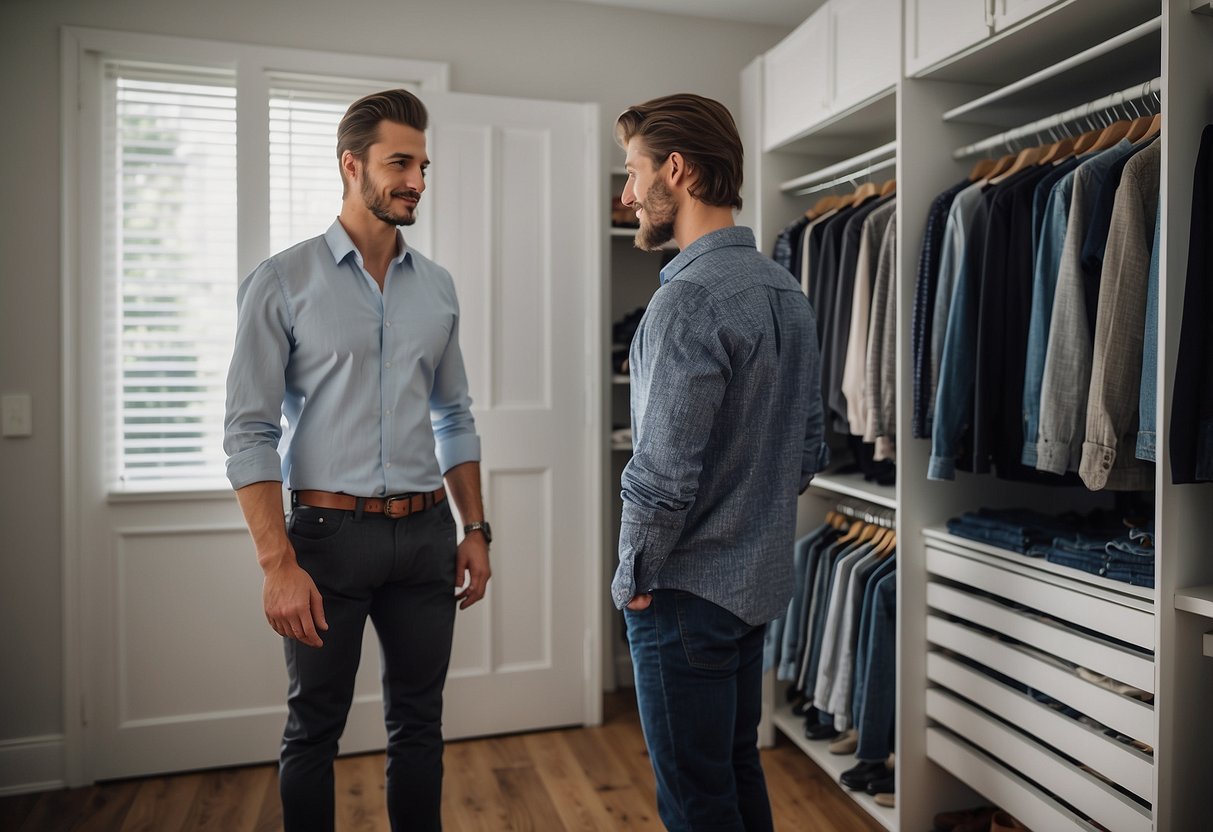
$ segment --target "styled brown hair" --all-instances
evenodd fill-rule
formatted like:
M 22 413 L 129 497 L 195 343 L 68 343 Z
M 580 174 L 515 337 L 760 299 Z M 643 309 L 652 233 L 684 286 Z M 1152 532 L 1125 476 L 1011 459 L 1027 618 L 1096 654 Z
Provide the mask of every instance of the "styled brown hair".
M 360 161 L 365 162 L 368 148 L 377 141 L 380 123 L 385 120 L 411 127 L 424 132 L 428 125 L 428 114 L 424 105 L 413 93 L 404 89 L 392 89 L 364 96 L 350 105 L 338 126 L 336 152 L 339 164 L 344 152 L 348 150 Z
M 675 150 L 685 158 L 696 179 L 689 191 L 691 196 L 708 205 L 742 208 L 740 191 L 743 179 L 743 148 L 735 122 L 728 109 L 717 101 L 693 94 L 685 93 L 665 96 L 628 108 L 618 117 L 615 128 L 616 141 L 623 147 L 634 137 L 640 138 L 650 159 L 659 167 Z

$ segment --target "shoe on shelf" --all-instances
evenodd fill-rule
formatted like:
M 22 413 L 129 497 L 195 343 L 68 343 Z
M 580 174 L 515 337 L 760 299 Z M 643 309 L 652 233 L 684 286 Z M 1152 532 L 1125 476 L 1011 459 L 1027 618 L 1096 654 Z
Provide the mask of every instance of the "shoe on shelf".
M 874 801 L 877 805 L 888 808 L 895 808 L 896 804 L 895 795 L 892 793 L 879 793 L 874 796 Z
M 853 791 L 865 791 L 869 783 L 875 780 L 884 778 L 890 773 L 884 760 L 876 761 L 859 762 L 856 766 L 841 773 L 840 778 L 841 784 Z
M 887 776 L 883 776 L 873 780 L 867 784 L 865 791 L 871 795 L 875 795 L 884 793 L 889 794 L 895 793 L 895 778 L 893 772 L 888 772 Z
M 839 733 L 832 724 L 828 724 L 811 721 L 806 721 L 805 730 L 805 737 L 812 740 L 831 740 L 837 737 Z
M 856 729 L 849 729 L 829 744 L 828 749 L 831 754 L 853 754 L 857 749 L 858 737 L 858 733 Z

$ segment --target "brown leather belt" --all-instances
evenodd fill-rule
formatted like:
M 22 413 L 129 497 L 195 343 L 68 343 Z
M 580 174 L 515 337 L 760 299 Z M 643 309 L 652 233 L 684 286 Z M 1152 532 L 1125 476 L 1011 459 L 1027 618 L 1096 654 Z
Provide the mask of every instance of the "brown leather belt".
M 338 509 L 356 511 L 360 500 L 363 512 L 382 514 L 393 519 L 398 519 L 426 510 L 446 499 L 445 487 L 441 487 L 435 491 L 397 495 L 384 498 L 359 498 L 348 494 L 314 490 L 300 490 L 292 492 L 292 504 L 322 508 Z

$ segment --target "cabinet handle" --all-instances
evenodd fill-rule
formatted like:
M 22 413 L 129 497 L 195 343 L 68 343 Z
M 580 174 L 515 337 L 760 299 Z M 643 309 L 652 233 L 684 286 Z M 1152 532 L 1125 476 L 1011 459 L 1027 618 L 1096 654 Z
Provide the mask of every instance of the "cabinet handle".
M 995 4 L 996 0 L 986 0 L 985 13 L 985 20 L 987 28 L 992 29 L 994 25 L 995 17 Z

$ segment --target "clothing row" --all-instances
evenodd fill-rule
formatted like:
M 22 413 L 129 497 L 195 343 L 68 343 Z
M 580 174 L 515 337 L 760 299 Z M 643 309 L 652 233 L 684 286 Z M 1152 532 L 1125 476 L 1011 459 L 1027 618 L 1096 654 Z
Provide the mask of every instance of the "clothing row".
M 1136 586 L 1153 587 L 1155 582 L 1155 559 L 1153 524 L 1123 517 L 1117 512 L 1099 510 L 1083 515 L 1072 512 L 1056 516 L 1023 509 L 998 509 L 982 508 L 946 521 L 949 533 L 1054 563 Z
M 799 278 L 814 311 L 822 359 L 822 390 L 827 426 L 844 437 L 854 437 L 857 459 L 870 479 L 891 479 L 891 461 L 895 458 L 896 373 L 896 221 L 896 196 L 881 196 L 875 186 L 862 187 L 842 205 L 799 217 L 777 236 L 773 258 Z M 890 461 L 883 469 L 867 467 L 867 461 Z M 861 441 L 872 446 L 865 451 L 858 448 Z
M 797 541 L 793 551 L 794 589 L 786 614 L 767 624 L 765 667 L 777 669 L 777 678 L 789 683 L 789 698 L 795 700 L 795 712 L 806 719 L 805 735 L 813 739 L 833 739 L 842 731 L 857 728 L 856 755 L 860 762 L 884 763 L 893 749 L 896 665 L 896 543 L 892 530 L 860 521 L 849 521 L 833 512 L 825 523 Z
M 1135 143 L 1125 138 L 1107 148 L 1011 170 L 991 180 L 959 183 L 938 196 L 930 208 L 919 264 L 913 314 L 914 436 L 932 439 L 929 479 L 953 479 L 957 469 L 1031 482 L 1083 482 L 1089 489 L 1142 490 L 1153 486 L 1158 284 L 1160 142 L 1148 135 Z

